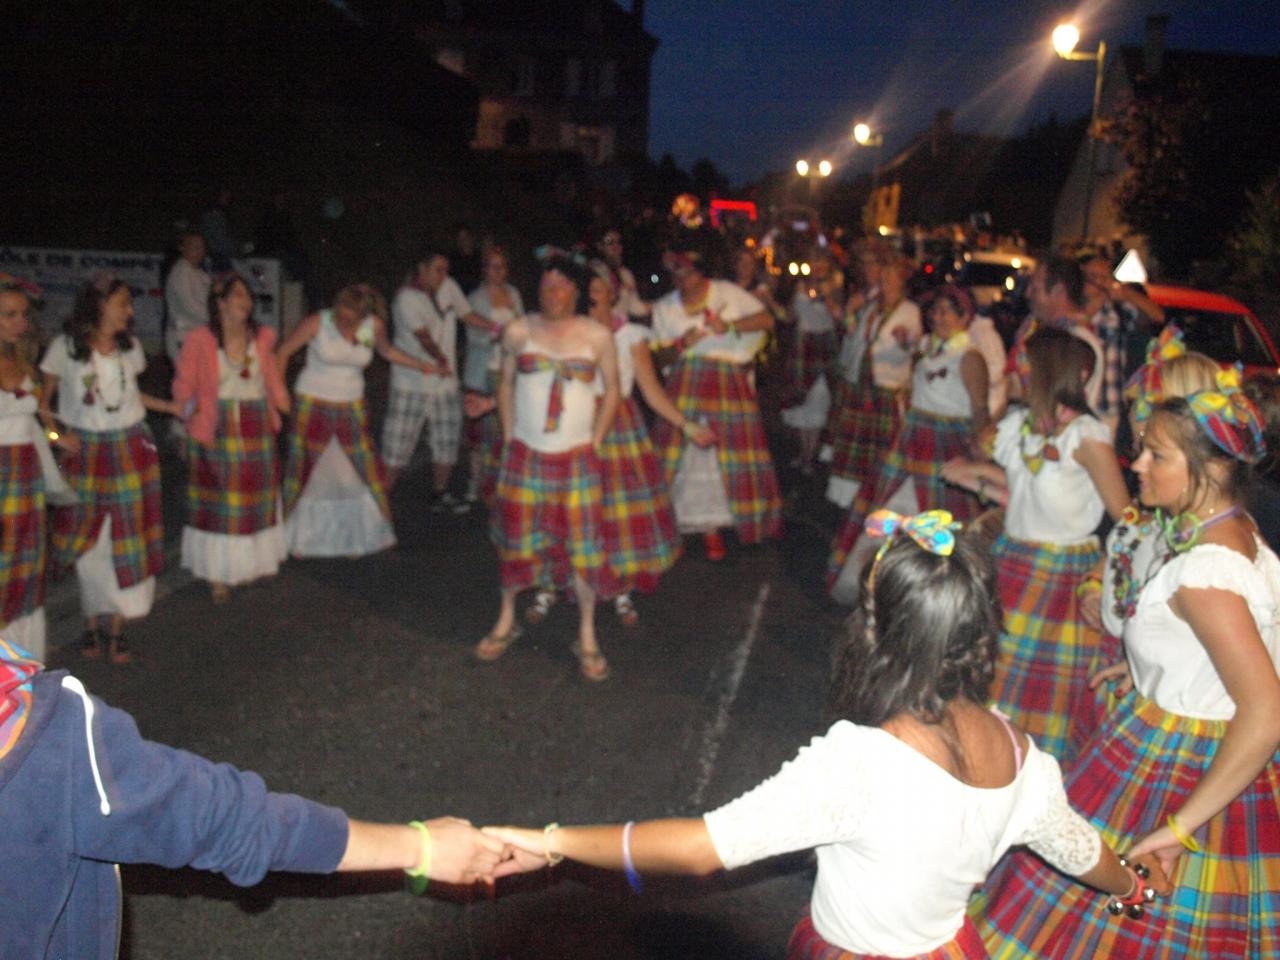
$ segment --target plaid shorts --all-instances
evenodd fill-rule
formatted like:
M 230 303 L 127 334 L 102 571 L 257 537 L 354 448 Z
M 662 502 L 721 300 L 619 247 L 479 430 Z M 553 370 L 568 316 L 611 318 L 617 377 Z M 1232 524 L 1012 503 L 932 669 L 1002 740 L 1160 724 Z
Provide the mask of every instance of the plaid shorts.
M 400 390 L 392 388 L 382 435 L 382 455 L 386 466 L 400 469 L 410 462 L 424 425 L 428 426 L 432 462 L 438 464 L 454 464 L 458 458 L 462 425 L 462 411 L 461 394 L 457 391 L 430 393 Z

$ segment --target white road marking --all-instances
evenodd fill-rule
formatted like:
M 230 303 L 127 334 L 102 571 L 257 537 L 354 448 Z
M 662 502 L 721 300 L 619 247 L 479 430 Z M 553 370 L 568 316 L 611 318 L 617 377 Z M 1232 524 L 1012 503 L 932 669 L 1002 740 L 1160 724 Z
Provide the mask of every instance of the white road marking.
M 747 631 L 729 657 L 727 675 L 721 687 L 719 700 L 713 719 L 704 730 L 698 757 L 697 768 L 699 772 L 690 799 L 691 805 L 697 807 L 701 805 L 705 791 L 712 776 L 722 740 L 728 728 L 730 716 L 747 663 L 758 634 L 763 612 L 771 589 L 770 582 L 765 582 L 761 586 L 752 609 Z

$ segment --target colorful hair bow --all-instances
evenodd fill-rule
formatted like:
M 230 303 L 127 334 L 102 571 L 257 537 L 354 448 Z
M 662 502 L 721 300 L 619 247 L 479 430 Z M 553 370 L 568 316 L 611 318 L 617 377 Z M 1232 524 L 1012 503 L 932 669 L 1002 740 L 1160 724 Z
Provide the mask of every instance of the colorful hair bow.
M 43 292 L 37 283 L 10 273 L 0 271 L 0 287 L 7 287 L 23 292 L 31 301 L 43 301 Z
M 872 565 L 871 582 L 874 582 L 875 567 L 900 533 L 904 533 L 923 549 L 935 555 L 950 556 L 956 544 L 955 532 L 961 529 L 961 525 L 948 510 L 935 509 L 912 515 L 905 516 L 887 509 L 873 511 L 867 518 L 864 527 L 867 534 L 873 537 L 884 537 L 885 541 L 878 550 Z
M 1217 373 L 1217 390 L 1201 391 L 1188 396 L 1187 403 L 1199 426 L 1214 444 L 1233 458 L 1252 464 L 1260 461 L 1266 453 L 1263 420 L 1256 406 L 1240 389 L 1243 370 L 1238 364 Z
M 1163 368 L 1166 363 L 1187 353 L 1182 331 L 1173 324 L 1167 324 L 1158 336 L 1148 343 L 1146 362 L 1139 367 L 1125 384 L 1124 396 L 1132 402 L 1134 417 L 1140 424 L 1150 418 L 1153 405 L 1163 399 Z

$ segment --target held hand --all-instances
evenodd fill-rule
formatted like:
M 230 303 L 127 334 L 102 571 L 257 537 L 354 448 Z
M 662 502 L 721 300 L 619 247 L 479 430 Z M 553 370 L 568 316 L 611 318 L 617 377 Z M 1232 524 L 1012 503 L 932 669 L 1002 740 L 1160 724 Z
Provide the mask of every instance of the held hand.
M 285 417 L 289 416 L 291 412 L 291 400 L 287 395 L 283 401 L 277 404 L 277 409 L 280 414 Z
M 429 874 L 432 879 L 454 884 L 469 884 L 481 879 L 491 877 L 502 859 L 505 848 L 501 841 L 472 826 L 469 821 L 451 817 L 444 817 L 425 822 L 432 836 L 432 848 Z
M 1131 859 L 1141 859 L 1145 862 L 1150 859 L 1155 859 L 1164 873 L 1166 888 L 1172 889 L 1169 880 L 1185 848 L 1178 841 L 1169 827 L 1162 827 L 1139 840 L 1129 855 Z M 1160 893 L 1160 887 L 1155 887 L 1156 871 L 1152 870 L 1152 885 Z
M 703 424 L 691 424 L 691 428 L 688 433 L 688 438 L 697 446 L 703 448 L 715 445 L 717 441 L 716 434 L 709 425 Z
M 718 313 L 708 310 L 706 314 L 706 325 L 715 335 L 724 335 L 728 330 L 728 326 L 721 318 Z
M 70 456 L 76 456 L 80 453 L 81 447 L 81 440 L 76 434 L 59 432 L 58 438 L 52 444 Z
M 910 333 L 903 327 L 899 326 L 891 329 L 890 333 L 901 349 L 906 350 L 909 348 L 911 341 Z
M 955 458 L 944 463 L 941 472 L 943 479 L 947 482 L 965 489 L 974 490 L 977 485 L 973 477 L 973 463 L 963 458 Z
M 1089 680 L 1089 687 L 1094 690 L 1106 683 L 1115 681 L 1113 692 L 1118 696 L 1126 695 L 1132 690 L 1133 682 L 1126 660 L 1097 671 Z
M 546 867 L 548 863 L 545 846 L 546 838 L 542 830 L 512 827 L 484 827 L 483 834 L 504 844 L 504 859 L 496 868 L 492 876 L 498 878 L 533 871 Z
M 1079 594 L 1077 609 L 1079 618 L 1086 627 L 1093 630 L 1102 630 L 1101 611 L 1101 592 L 1097 589 L 1090 589 Z M 1102 671 L 1089 680 L 1091 687 L 1103 681 L 1098 679 L 1107 671 Z M 1115 668 L 1106 668 L 1110 670 Z
M 1131 853 L 1128 858 L 1132 864 L 1146 866 L 1151 875 L 1144 881 L 1144 885 L 1152 887 L 1160 897 L 1168 897 L 1173 891 L 1173 885 L 1164 866 L 1159 857 L 1151 853 L 1138 855 Z
M 464 395 L 463 405 L 465 414 L 468 419 L 476 419 L 484 416 L 496 408 L 496 397 L 469 392 Z

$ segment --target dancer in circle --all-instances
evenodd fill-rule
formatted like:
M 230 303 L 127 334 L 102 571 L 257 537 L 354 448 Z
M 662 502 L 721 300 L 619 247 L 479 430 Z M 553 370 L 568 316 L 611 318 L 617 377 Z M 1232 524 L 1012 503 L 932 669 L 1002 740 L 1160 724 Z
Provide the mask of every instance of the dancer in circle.
M 699 447 L 665 419 L 655 424 L 653 440 L 664 466 L 681 533 L 703 533 L 709 560 L 720 560 L 727 554 L 719 529 L 733 526 L 741 543 L 752 544 L 781 535 L 781 497 L 758 406 L 751 364 L 775 321 L 756 298 L 729 281 L 709 279 L 704 254 L 693 236 L 679 241 L 666 257 L 676 288 L 654 304 L 653 329 L 660 346 L 673 348 L 676 356 L 665 385 L 683 419 L 710 427 L 716 438 L 715 449 Z
M 879 266 L 879 294 L 856 313 L 856 327 L 847 333 L 841 349 L 839 367 L 848 386 L 838 393 L 841 405 L 831 407 L 830 428 L 833 456 L 826 497 L 845 509 L 850 506 L 862 483 L 872 475 L 880 458 L 891 446 L 900 429 L 902 413 L 901 392 L 910 385 L 912 352 L 923 331 L 919 307 L 906 296 L 906 284 L 911 271 L 910 261 L 889 247 L 877 247 L 875 251 Z
M 1143 452 L 1134 465 L 1142 505 L 1163 515 L 1155 570 L 1136 568 L 1120 593 L 1133 598 L 1123 626 L 1127 667 L 1119 689 L 1125 696 L 1089 741 L 1066 784 L 1071 801 L 1107 836 L 1142 837 L 1133 850 L 1156 855 L 1168 871 L 1175 892 L 1142 922 L 1117 931 L 1082 894 L 1039 865 L 1015 853 L 988 887 L 983 936 L 994 957 L 1094 958 L 1269 957 L 1280 955 L 1280 721 L 1280 561 L 1262 541 L 1244 508 L 1250 466 L 1264 454 L 1261 418 L 1229 370 L 1212 390 L 1156 403 L 1143 435 Z
M 344 287 L 336 296 L 332 307 L 306 317 L 277 350 L 277 367 L 283 372 L 296 352 L 306 346 L 306 362 L 295 383 L 296 407 L 289 443 L 288 467 L 283 488 L 288 551 L 298 557 L 359 557 L 386 549 L 396 544 L 383 464 L 371 437 L 365 400 L 365 370 L 376 352 L 387 361 L 425 373 L 436 370 L 435 364 L 411 356 L 391 345 L 386 330 L 386 305 L 380 293 L 364 283 Z
M 999 424 L 994 444 L 994 462 L 955 460 L 943 466 L 944 478 L 987 499 L 1005 505 L 1004 531 L 994 547 L 1005 624 L 992 692 L 992 701 L 1032 735 L 1041 747 L 1069 767 L 1080 739 L 1078 724 L 1091 731 L 1096 716 L 1088 677 L 1106 664 L 1099 636 L 1078 622 L 1079 588 L 1102 557 L 1095 531 L 1105 512 L 1118 521 L 1129 497 L 1113 447 L 1110 430 L 1089 413 L 1083 390 L 1092 367 L 1092 354 L 1087 343 L 1061 329 L 1041 329 L 1025 344 L 1030 367 L 1029 406 L 1012 408 Z
M 43 424 L 39 418 L 39 376 L 34 363 L 37 351 L 31 321 L 33 286 L 6 275 L 0 275 L 0 556 L 0 630 L 41 660 L 45 657 L 46 625 L 43 603 L 45 591 L 47 544 L 46 497 L 51 482 L 64 487 L 49 449 L 49 436 L 61 448 L 74 453 L 78 444 L 72 436 L 63 437 L 47 412 Z
M 132 295 L 125 281 L 103 273 L 81 287 L 63 333 L 52 341 L 40 365 L 46 379 L 42 410 L 52 417 L 48 404 L 57 397 L 57 420 L 78 442 L 79 450 L 69 451 L 61 466 L 78 502 L 55 511 L 52 543 L 60 566 L 75 566 L 85 627 L 80 650 L 88 658 L 100 657 L 105 643 L 110 661 L 118 666 L 132 659 L 123 631 L 126 621 L 146 616 L 154 600 L 155 578 L 163 569 L 164 554 L 159 462 L 154 438 L 144 419 L 147 410 L 178 415 L 179 405 L 141 392 L 137 380 L 147 364 L 141 345 L 128 331 L 133 315 Z M 99 627 L 104 617 L 107 622 L 105 639 Z
M 891 449 L 862 486 L 834 542 L 834 547 L 828 568 L 828 589 L 837 601 L 851 605 L 857 602 L 858 577 L 870 550 L 870 540 L 862 536 L 864 520 L 877 506 L 907 512 L 943 508 L 964 522 L 977 514 L 978 500 L 970 493 L 945 482 L 941 474 L 945 463 L 979 448 L 989 429 L 987 366 L 982 354 L 966 333 L 975 313 L 973 301 L 965 290 L 948 284 L 936 292 L 928 309 L 931 334 L 922 341 L 914 365 L 910 407 Z
M 982 958 L 984 948 L 965 912 L 971 892 L 1010 845 L 1025 844 L 1070 876 L 1131 902 L 1144 886 L 1067 802 L 1058 764 L 996 712 L 984 708 L 1001 617 L 993 599 L 992 571 L 984 548 L 955 532 L 945 510 L 915 517 L 877 516 L 875 522 L 894 536 L 869 569 L 863 616 L 839 651 L 833 678 L 834 724 L 765 782 L 703 818 L 659 820 L 608 826 L 485 829 L 517 851 L 511 863 L 498 866 L 498 875 L 550 866 L 565 858 L 624 872 L 638 891 L 646 873 L 709 874 L 796 850 L 815 849 L 818 869 L 809 911 L 794 929 L 787 956 L 793 960 L 877 957 Z M 1148 857 L 1151 889 L 1167 889 L 1157 865 Z
M 616 352 L 611 331 L 580 314 L 580 298 L 588 287 L 590 271 L 565 258 L 553 257 L 545 261 L 539 287 L 540 313 L 511 321 L 504 330 L 502 372 L 497 395 L 505 443 L 489 528 L 500 563 L 501 603 L 497 621 L 473 652 L 480 661 L 498 660 L 521 634 L 515 615 L 515 598 L 523 589 L 574 590 L 579 610 L 578 638 L 572 647 L 584 679 L 602 681 L 610 672 L 595 633 L 594 614 L 597 597 L 616 593 L 604 550 L 601 468 L 597 453 L 616 416 L 619 400 Z M 602 377 L 604 395 L 597 403 L 596 376 Z
M 799 433 L 800 447 L 796 465 L 806 477 L 813 473 L 821 434 L 826 424 L 831 406 L 830 374 L 837 350 L 835 320 L 842 315 L 844 304 L 843 274 L 837 269 L 830 251 L 815 248 L 809 255 L 813 274 L 797 283 L 788 312 L 784 313 L 787 322 L 794 322 L 797 328 L 787 369 L 790 396 L 798 402 L 783 409 L 781 414 L 783 422 Z
M 498 377 L 498 344 L 502 329 L 512 320 L 525 314 L 523 302 L 518 289 L 508 282 L 508 260 L 504 251 L 496 247 L 485 253 L 482 283 L 468 297 L 472 312 L 465 324 L 467 343 L 461 385 L 468 396 L 486 399 L 495 396 Z M 466 501 L 473 505 L 483 499 L 486 503 L 491 500 L 501 453 L 501 428 L 495 408 L 476 417 L 468 414 L 465 428 L 470 464 Z
M 279 471 L 276 438 L 282 423 L 280 414 L 289 412 L 289 397 L 275 358 L 276 332 L 255 322 L 253 295 L 243 277 L 234 273 L 216 278 L 210 289 L 208 306 L 209 324 L 187 332 L 179 356 L 173 390 L 174 402 L 187 410 L 188 466 L 187 522 L 182 534 L 180 563 L 209 585 L 214 603 L 226 603 L 231 587 L 275 575 L 286 553 L 280 506 Z

